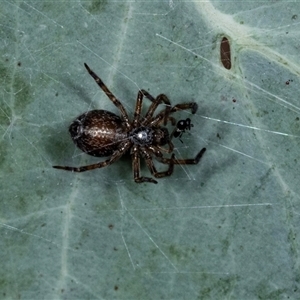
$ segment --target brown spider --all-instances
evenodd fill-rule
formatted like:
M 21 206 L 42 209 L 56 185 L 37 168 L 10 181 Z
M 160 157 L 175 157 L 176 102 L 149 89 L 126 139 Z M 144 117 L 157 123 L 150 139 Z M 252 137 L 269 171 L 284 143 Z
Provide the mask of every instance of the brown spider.
M 191 109 L 192 114 L 196 113 L 198 105 L 194 102 L 178 104 L 172 107 L 168 98 L 163 93 L 154 98 L 146 90 L 139 90 L 137 97 L 133 121 L 131 122 L 125 109 L 121 103 L 110 91 L 98 76 L 91 70 L 87 64 L 84 64 L 86 69 L 99 86 L 113 103 L 121 111 L 121 117 L 104 110 L 93 110 L 84 113 L 74 120 L 69 127 L 69 131 L 73 141 L 83 152 L 96 157 L 111 156 L 106 160 L 95 164 L 79 167 L 57 166 L 53 166 L 53 168 L 76 172 L 82 172 L 98 168 L 102 168 L 115 162 L 130 149 L 130 153 L 132 157 L 132 164 L 134 175 L 134 179 L 136 183 L 147 182 L 157 183 L 157 181 L 149 177 L 140 176 L 140 155 L 144 158 L 149 169 L 154 177 L 158 178 L 169 176 L 173 173 L 174 164 L 182 165 L 189 164 L 197 164 L 206 150 L 206 148 L 202 148 L 195 158 L 191 159 L 176 159 L 174 154 L 169 158 L 163 157 L 163 152 L 170 153 L 173 151 L 174 147 L 167 128 L 162 126 L 162 122 L 164 126 L 170 121 L 174 127 L 177 121 L 170 115 L 174 112 L 187 109 Z M 142 101 L 144 96 L 152 102 L 145 116 L 141 118 Z M 169 164 L 168 170 L 162 172 L 158 172 L 155 167 L 153 162 L 153 158 L 164 164 Z M 165 104 L 165 108 L 154 117 L 154 112 L 160 104 Z M 165 144 L 169 148 L 164 148 Z

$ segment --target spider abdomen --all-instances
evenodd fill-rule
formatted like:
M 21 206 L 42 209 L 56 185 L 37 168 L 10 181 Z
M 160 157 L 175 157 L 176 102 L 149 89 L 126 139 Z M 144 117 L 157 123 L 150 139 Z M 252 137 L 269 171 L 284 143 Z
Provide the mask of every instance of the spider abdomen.
M 120 117 L 108 111 L 102 110 L 93 110 L 85 113 L 76 118 L 71 124 L 69 128 L 69 131 L 73 141 L 82 151 L 90 155 L 100 157 L 112 155 L 117 148 L 119 144 L 127 138 L 126 126 Z

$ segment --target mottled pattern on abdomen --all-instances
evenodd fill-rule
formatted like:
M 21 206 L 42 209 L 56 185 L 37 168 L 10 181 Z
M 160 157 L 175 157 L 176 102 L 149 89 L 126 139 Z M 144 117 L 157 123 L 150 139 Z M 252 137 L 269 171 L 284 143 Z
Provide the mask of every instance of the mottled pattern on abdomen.
M 71 124 L 69 128 L 69 131 L 74 142 L 82 151 L 90 155 L 100 157 L 112 155 L 118 147 L 118 145 L 127 139 L 126 125 L 125 124 L 120 117 L 108 111 L 102 110 L 93 110 L 85 113 L 76 118 Z

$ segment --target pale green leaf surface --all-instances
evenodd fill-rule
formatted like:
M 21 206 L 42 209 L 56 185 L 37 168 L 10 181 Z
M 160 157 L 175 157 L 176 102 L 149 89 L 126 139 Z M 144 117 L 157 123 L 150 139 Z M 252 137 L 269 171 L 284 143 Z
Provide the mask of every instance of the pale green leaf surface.
M 2 1 L 0 15 L 1 48 L 0 130 L 1 134 L 0 155 L 1 202 L 0 207 L 1 239 L 0 298 L 5 299 L 299 299 L 299 123 L 299 78 L 300 4 L 284 1 L 217 1 L 100 1 Z M 198 166 L 176 166 L 172 176 L 158 180 L 158 184 L 136 184 L 133 180 L 130 156 L 124 157 L 109 167 L 79 174 L 53 169 L 52 165 L 80 166 L 102 160 L 88 156 L 75 147 L 68 133 L 68 126 L 75 117 L 87 110 L 101 108 L 117 113 L 117 109 L 94 82 L 83 66 L 84 61 L 94 70 L 121 101 L 132 117 L 138 90 L 144 88 L 155 96 L 165 92 L 173 104 L 195 100 L 200 108 L 194 116 L 187 111 L 176 114 L 176 119 L 191 117 L 194 127 L 179 140 L 174 141 L 176 158 L 193 157 L 204 146 L 207 150 Z M 231 42 L 232 68 L 227 71 L 220 62 L 220 40 L 226 35 Z M 151 176 L 143 163 L 142 175 Z M 160 171 L 167 167 L 156 163 Z M 144 100 L 144 108 L 149 107 L 149 101 Z

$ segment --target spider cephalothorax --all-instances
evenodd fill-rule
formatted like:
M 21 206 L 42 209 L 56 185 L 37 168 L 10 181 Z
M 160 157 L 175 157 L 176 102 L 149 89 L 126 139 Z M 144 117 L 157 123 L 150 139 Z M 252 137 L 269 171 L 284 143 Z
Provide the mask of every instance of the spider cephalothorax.
M 153 128 L 145 126 L 140 126 L 142 127 L 134 128 L 129 134 L 129 138 L 132 142 L 134 144 L 141 146 L 163 146 L 170 142 L 169 132 L 168 132 L 167 128 L 160 127 L 156 128 Z
M 131 122 L 125 109 L 121 103 L 109 90 L 98 76 L 85 64 L 86 69 L 100 87 L 114 104 L 121 111 L 121 117 L 104 110 L 95 110 L 89 111 L 81 115 L 74 120 L 69 127 L 69 131 L 74 142 L 81 150 L 90 155 L 98 157 L 111 156 L 106 160 L 95 164 L 79 167 L 57 166 L 53 166 L 54 168 L 77 172 L 81 172 L 104 167 L 113 163 L 129 150 L 132 157 L 135 183 L 146 182 L 158 183 L 153 178 L 140 176 L 140 155 L 144 158 L 149 169 L 154 177 L 159 178 L 172 175 L 174 164 L 197 164 L 206 150 L 205 148 L 201 149 L 194 159 L 176 159 L 174 154 L 169 158 L 163 157 L 163 152 L 167 153 L 171 153 L 174 147 L 169 134 L 168 130 L 165 126 L 169 120 L 175 126 L 176 120 L 170 115 L 177 111 L 190 109 L 193 115 L 197 110 L 198 106 L 195 102 L 183 103 L 171 107 L 169 99 L 162 93 L 154 99 L 147 91 L 141 89 L 138 93 L 133 121 Z M 152 102 L 145 116 L 141 117 L 142 100 L 144 96 Z M 164 164 L 170 165 L 167 171 L 158 172 L 155 167 L 153 162 L 153 158 Z M 183 124 L 185 128 L 181 128 L 178 124 L 174 136 L 181 136 L 186 129 L 190 129 L 190 118 L 188 124 Z M 165 108 L 154 116 L 154 112 L 160 104 L 164 104 Z

